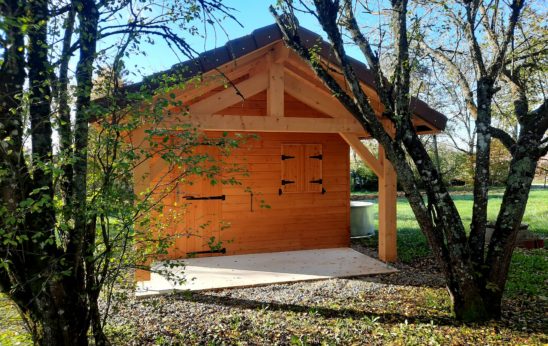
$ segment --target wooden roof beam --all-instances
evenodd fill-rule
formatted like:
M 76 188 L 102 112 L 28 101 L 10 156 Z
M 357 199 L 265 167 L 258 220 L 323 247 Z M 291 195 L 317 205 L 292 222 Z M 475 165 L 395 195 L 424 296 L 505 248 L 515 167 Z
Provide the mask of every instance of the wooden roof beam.
M 381 163 L 369 150 L 361 141 L 357 135 L 350 133 L 339 133 L 341 137 L 345 140 L 360 157 L 373 171 L 378 177 L 383 177 L 383 168 Z
M 172 121 L 165 120 L 164 125 L 176 130 L 178 125 L 186 126 L 191 125 L 205 131 L 234 131 L 257 132 L 290 132 L 313 133 L 338 133 L 342 132 L 349 133 L 358 132 L 360 128 L 359 124 L 342 119 L 320 118 L 288 117 L 258 116 L 248 116 L 208 114 L 191 114 L 188 116 L 178 117 Z
M 226 108 L 244 100 L 244 98 L 250 97 L 264 90 L 268 87 L 268 74 L 263 72 L 239 83 L 234 88 L 230 87 L 211 96 L 192 104 L 189 108 L 189 114 L 214 114 Z
M 284 117 L 284 66 L 278 62 L 276 62 L 275 58 L 269 55 L 268 73 L 267 104 L 267 115 L 275 117 Z
M 285 77 L 285 91 L 303 103 L 330 116 L 339 118 L 344 116 L 357 122 L 353 116 L 331 95 L 312 83 L 307 81 L 296 74 L 289 70 L 286 70 Z

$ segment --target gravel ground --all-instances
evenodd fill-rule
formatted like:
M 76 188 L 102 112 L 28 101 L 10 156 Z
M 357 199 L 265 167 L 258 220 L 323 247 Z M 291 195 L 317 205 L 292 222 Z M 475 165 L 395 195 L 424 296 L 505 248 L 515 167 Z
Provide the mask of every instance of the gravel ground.
M 410 265 L 395 263 L 400 272 L 388 275 L 272 285 L 257 287 L 177 294 L 139 300 L 128 298 L 112 314 L 107 332 L 116 344 L 137 345 L 154 345 L 227 344 L 252 345 L 361 344 L 546 344 L 546 301 L 510 303 L 505 314 L 505 320 L 499 323 L 480 326 L 465 326 L 454 321 L 450 314 L 449 298 L 443 286 L 443 280 L 429 258 Z M 375 251 L 355 244 L 355 249 L 376 258 Z M 530 315 L 520 315 L 521 309 L 529 309 Z

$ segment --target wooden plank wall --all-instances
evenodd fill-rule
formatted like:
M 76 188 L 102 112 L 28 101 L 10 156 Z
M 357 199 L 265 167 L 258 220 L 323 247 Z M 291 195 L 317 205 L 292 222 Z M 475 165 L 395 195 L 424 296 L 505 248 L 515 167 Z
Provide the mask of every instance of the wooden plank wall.
M 179 211 L 181 219 L 169 228 L 168 233 L 187 234 L 186 228 L 190 227 L 192 233 L 201 232 L 199 224 L 210 222 L 209 226 L 204 228 L 202 236 L 188 238 L 184 236 L 177 240 L 175 246 L 169 250 L 166 257 L 171 259 L 184 258 L 188 252 L 208 250 L 207 238 L 213 235 L 218 235 L 228 255 L 309 249 L 342 247 L 349 246 L 349 145 L 336 134 L 268 133 L 260 133 L 257 138 L 249 138 L 244 146 L 232 151 L 229 157 L 224 158 L 227 171 L 234 166 L 247 170 L 246 174 L 223 173 L 223 178 L 235 177 L 242 185 L 218 185 L 211 187 L 208 181 L 196 182 L 191 187 L 181 187 L 165 200 L 168 211 L 186 205 L 187 209 Z M 324 195 L 319 188 L 315 192 L 289 193 L 278 194 L 281 187 L 281 144 L 321 144 L 323 159 L 321 163 Z M 189 203 L 182 197 L 189 194 L 199 196 L 224 194 L 227 198 L 223 201 L 200 201 Z M 162 167 L 162 160 L 156 160 L 151 164 L 152 182 L 166 169 Z M 222 134 L 210 132 L 208 135 L 215 137 Z M 221 230 L 220 224 L 230 226 Z
M 243 184 L 239 186 L 222 186 L 223 192 L 227 197 L 222 206 L 222 220 L 230 223 L 230 227 L 220 233 L 229 254 L 240 254 L 349 246 L 349 146 L 336 134 L 302 134 L 280 133 L 261 133 L 258 140 L 250 139 L 244 148 L 234 150 L 228 160 L 228 164 L 238 164 L 247 169 L 250 176 L 241 175 L 236 178 Z M 321 144 L 323 148 L 322 175 L 325 192 L 286 193 L 279 195 L 281 184 L 281 145 L 290 143 L 301 144 Z M 253 203 L 251 203 L 251 194 L 249 190 L 253 191 Z

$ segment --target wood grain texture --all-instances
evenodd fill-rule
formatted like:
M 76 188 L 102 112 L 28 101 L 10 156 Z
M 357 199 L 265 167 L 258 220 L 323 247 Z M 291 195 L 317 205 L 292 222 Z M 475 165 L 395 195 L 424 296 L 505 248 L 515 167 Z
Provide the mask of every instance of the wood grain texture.
M 240 254 L 349 246 L 349 146 L 336 134 L 276 133 L 258 133 L 258 139 L 251 140 L 226 158 L 227 164 L 236 163 L 248 171 L 244 174 L 238 172 L 235 176 L 240 185 L 211 185 L 207 179 L 192 178 L 193 185 L 182 186 L 165 200 L 169 207 L 181 215 L 169 231 L 179 237 L 166 256 L 171 259 L 184 258 L 188 252 L 209 250 L 207 242 L 211 237 L 221 241 L 228 254 Z M 152 165 L 155 177 L 150 180 L 156 182 L 166 176 L 161 158 L 155 160 Z M 186 201 L 183 197 L 187 195 L 204 196 L 225 194 L 225 201 L 215 200 Z M 300 161 L 293 159 L 284 161 L 297 163 L 296 167 L 282 165 L 281 152 L 302 156 Z M 284 168 L 286 176 L 293 175 L 299 183 L 286 185 L 280 196 L 281 180 Z M 323 184 L 309 184 L 308 180 L 321 179 Z M 220 132 L 207 132 L 210 137 L 222 136 Z M 308 158 L 322 153 L 322 160 Z M 223 173 L 223 178 L 233 177 L 232 173 Z M 322 195 L 321 187 L 328 191 Z M 225 230 L 223 225 L 230 225 Z

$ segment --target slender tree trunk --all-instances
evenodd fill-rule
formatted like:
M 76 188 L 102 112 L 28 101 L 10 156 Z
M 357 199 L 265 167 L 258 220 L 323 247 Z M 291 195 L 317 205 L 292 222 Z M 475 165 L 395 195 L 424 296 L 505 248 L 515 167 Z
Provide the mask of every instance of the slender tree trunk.
M 484 262 L 484 255 L 485 233 L 487 222 L 488 192 L 489 184 L 491 136 L 489 130 L 491 123 L 492 82 L 485 79 L 480 79 L 477 84 L 478 89 L 477 96 L 478 112 L 476 124 L 476 149 L 474 181 L 474 190 L 473 192 L 474 200 L 472 220 L 470 228 L 469 244 L 472 254 L 472 259 L 474 263 L 476 272 L 480 272 Z
M 69 159 L 72 154 L 72 147 L 73 141 L 71 123 L 71 111 L 69 103 L 69 85 L 68 70 L 69 72 L 70 51 L 74 29 L 76 12 L 74 8 L 71 8 L 65 21 L 65 31 L 63 39 L 61 58 L 61 62 L 59 67 L 58 92 L 57 98 L 58 102 L 58 121 L 60 152 L 61 159 L 66 159 L 62 167 L 63 172 L 61 177 L 60 190 L 64 205 L 63 216 L 66 223 L 68 224 L 71 218 L 72 190 L 73 168 Z
M 78 8 L 78 16 L 80 24 L 80 30 L 83 34 L 80 38 L 80 57 L 77 65 L 76 78 L 77 82 L 76 93 L 76 112 L 75 116 L 73 164 L 73 203 L 74 231 L 69 240 L 66 250 L 74 263 L 74 275 L 79 276 L 84 283 L 83 264 L 82 257 L 84 250 L 84 240 L 88 222 L 86 213 L 87 183 L 87 175 L 88 139 L 90 112 L 91 90 L 93 86 L 93 64 L 96 53 L 97 32 L 99 13 L 94 1 L 88 0 L 82 2 L 82 6 Z
M 516 238 L 524 215 L 530 190 L 539 158 L 537 151 L 541 137 L 534 130 L 522 129 L 519 139 L 513 153 L 513 157 L 510 166 L 507 183 L 502 202 L 486 257 L 486 265 L 489 269 L 486 273 L 487 283 L 484 295 L 488 304 L 491 315 L 497 319 L 501 314 L 501 303 Z
M 0 180 L 0 197 L 12 213 L 23 198 L 23 194 L 14 193 L 14 186 L 18 186 L 18 191 L 26 185 L 28 174 L 23 155 L 23 131 L 22 110 L 19 106 L 19 98 L 22 94 L 26 76 L 25 67 L 25 50 L 21 48 L 25 45 L 23 33 L 19 24 L 6 21 L 5 26 L 6 47 L 3 54 L 0 72 L 0 125 L 0 140 L 6 147 L 0 150 L 0 169 L 6 172 Z M 0 11 L 10 18 L 17 18 L 24 15 L 25 1 L 8 0 L 0 3 Z M 0 255 L 4 256 L 3 248 L 0 244 Z M 8 136 L 11 140 L 5 140 Z

